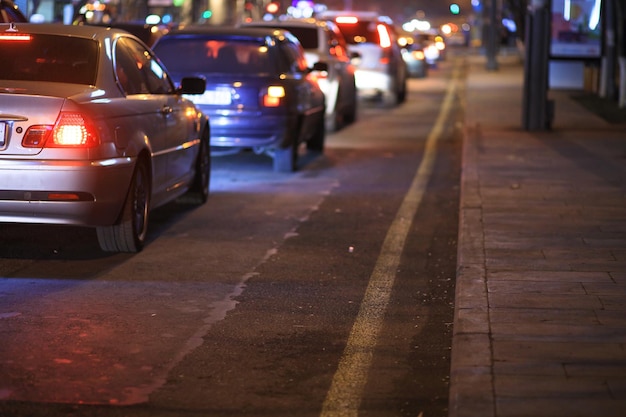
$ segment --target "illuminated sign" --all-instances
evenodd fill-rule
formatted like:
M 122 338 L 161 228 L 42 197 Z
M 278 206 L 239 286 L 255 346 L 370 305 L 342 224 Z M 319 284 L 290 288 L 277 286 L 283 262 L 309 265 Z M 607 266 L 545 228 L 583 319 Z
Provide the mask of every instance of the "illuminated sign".
M 550 55 L 555 58 L 599 58 L 602 52 L 601 47 L 602 29 L 600 16 L 601 0 L 552 0 L 552 15 L 551 36 Z

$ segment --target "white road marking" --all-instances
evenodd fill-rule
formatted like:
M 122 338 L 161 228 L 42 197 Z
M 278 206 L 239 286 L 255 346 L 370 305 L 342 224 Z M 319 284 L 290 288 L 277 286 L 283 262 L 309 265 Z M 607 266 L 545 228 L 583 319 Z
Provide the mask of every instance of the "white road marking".
M 404 247 L 405 241 L 424 194 L 435 163 L 437 142 L 443 131 L 444 125 L 451 111 L 459 77 L 459 69 L 457 65 L 452 80 L 449 84 L 439 115 L 427 139 L 422 160 L 410 187 L 387 233 L 382 249 L 371 276 L 358 314 L 350 334 L 344 351 L 322 407 L 320 417 L 357 417 L 363 389 L 367 381 L 367 377 L 395 279 L 396 273 Z

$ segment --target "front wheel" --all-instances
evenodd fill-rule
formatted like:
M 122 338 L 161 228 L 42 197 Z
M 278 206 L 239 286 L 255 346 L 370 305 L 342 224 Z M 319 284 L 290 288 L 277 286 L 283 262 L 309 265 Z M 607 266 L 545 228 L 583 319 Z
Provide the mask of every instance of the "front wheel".
M 112 252 L 138 252 L 142 250 L 147 233 L 147 229 L 150 198 L 150 181 L 148 165 L 144 160 L 139 159 L 133 175 L 126 200 L 119 220 L 115 225 L 107 226 L 97 227 L 97 235 L 100 247 L 103 251 Z

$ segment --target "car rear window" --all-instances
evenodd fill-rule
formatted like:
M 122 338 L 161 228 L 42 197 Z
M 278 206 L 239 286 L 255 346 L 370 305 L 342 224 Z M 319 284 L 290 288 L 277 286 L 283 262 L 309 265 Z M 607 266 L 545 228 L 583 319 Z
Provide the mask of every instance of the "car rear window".
M 304 49 L 317 49 L 319 45 L 318 38 L 318 33 L 317 28 L 308 28 L 293 26 L 294 27 L 286 26 L 280 26 L 284 29 L 287 30 L 293 34 L 299 40 L 301 44 Z
M 380 38 L 377 29 L 377 22 L 369 21 L 359 21 L 355 23 L 337 23 L 348 44 L 354 44 L 369 43 L 380 44 Z
M 269 48 L 257 40 L 240 40 L 180 37 L 161 38 L 153 50 L 170 71 L 178 73 L 227 73 L 250 74 L 261 74 L 273 72 L 273 65 L 269 55 Z
M 89 39 L 45 34 L 27 34 L 16 31 L 15 35 L 6 33 L 0 40 L 0 56 L 10 58 L 3 61 L 0 67 L 0 79 L 26 81 L 40 81 L 94 85 L 96 80 L 98 47 L 97 41 Z

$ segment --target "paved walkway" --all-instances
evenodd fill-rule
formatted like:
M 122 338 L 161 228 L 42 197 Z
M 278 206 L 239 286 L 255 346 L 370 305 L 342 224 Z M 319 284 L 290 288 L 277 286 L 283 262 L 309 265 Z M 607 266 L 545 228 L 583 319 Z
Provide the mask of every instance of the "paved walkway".
M 523 64 L 518 57 L 498 57 L 498 71 L 485 71 L 485 57 L 470 57 L 471 66 L 466 91 L 466 136 L 464 144 L 456 300 L 451 370 L 450 417 L 561 417 L 626 417 L 626 124 L 609 124 L 571 99 L 571 92 L 549 91 L 549 97 L 555 100 L 555 116 L 552 131 L 528 132 L 522 129 Z

